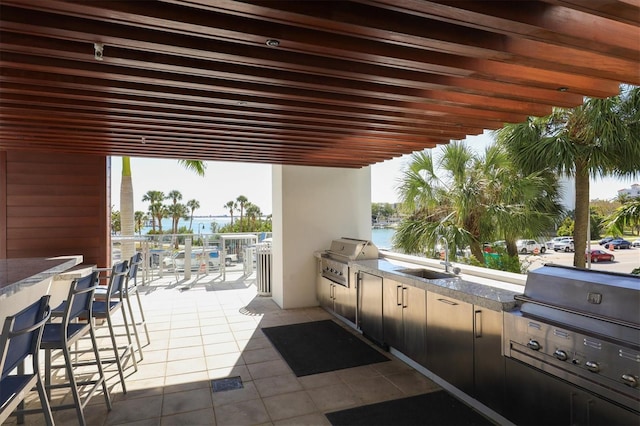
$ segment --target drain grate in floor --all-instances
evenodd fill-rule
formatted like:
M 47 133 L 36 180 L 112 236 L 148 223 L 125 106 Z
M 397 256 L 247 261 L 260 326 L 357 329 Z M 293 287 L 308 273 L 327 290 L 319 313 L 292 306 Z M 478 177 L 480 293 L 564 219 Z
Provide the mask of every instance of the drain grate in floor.
M 217 392 L 241 389 L 243 388 L 243 384 L 240 375 L 235 377 L 231 377 L 220 379 L 211 380 L 213 392 Z

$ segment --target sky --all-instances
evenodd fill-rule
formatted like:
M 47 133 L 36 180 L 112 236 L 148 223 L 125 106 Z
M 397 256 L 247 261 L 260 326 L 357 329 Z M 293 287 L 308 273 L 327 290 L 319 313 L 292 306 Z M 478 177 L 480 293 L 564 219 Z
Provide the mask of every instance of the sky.
M 132 157 L 131 161 L 132 177 L 134 192 L 134 209 L 147 212 L 149 203 L 142 202 L 143 195 L 149 190 L 159 190 L 166 194 L 175 189 L 183 194 L 182 204 L 192 199 L 198 200 L 201 207 L 195 211 L 195 216 L 228 215 L 228 210 L 222 206 L 230 201 L 243 194 L 251 203 L 258 205 L 264 214 L 272 214 L 271 185 L 271 165 L 224 162 L 207 162 L 207 169 L 204 177 L 197 176 L 194 172 L 187 170 L 175 160 L 140 158 Z M 403 166 L 408 162 L 408 155 L 371 165 L 372 202 L 386 202 L 393 203 L 398 201 L 396 190 Z M 608 178 L 591 181 L 590 199 L 611 199 L 616 197 L 619 189 L 627 188 L 638 181 Z M 114 210 L 119 210 L 119 195 L 122 165 L 120 157 L 112 157 L 112 203 Z M 480 152 L 491 142 L 491 138 L 487 133 L 483 135 L 468 137 L 465 141 Z

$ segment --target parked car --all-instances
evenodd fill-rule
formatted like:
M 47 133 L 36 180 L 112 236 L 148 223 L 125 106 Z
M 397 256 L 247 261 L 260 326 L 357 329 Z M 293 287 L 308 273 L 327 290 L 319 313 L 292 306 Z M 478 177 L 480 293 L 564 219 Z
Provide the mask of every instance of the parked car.
M 616 238 L 614 237 L 605 237 L 599 241 L 599 245 L 604 245 L 608 243 L 612 240 Z
M 627 240 L 621 238 L 617 238 L 612 240 L 606 245 L 611 246 L 612 244 L 615 249 L 628 249 L 631 247 L 631 243 Z
M 574 251 L 574 242 L 573 237 L 562 237 L 564 238 L 558 241 L 554 244 L 554 251 L 562 251 L 567 252 Z
M 554 245 L 558 242 L 562 241 L 567 238 L 571 238 L 570 237 L 564 236 L 557 236 L 559 237 L 555 237 L 545 243 L 546 249 L 549 250 L 554 250 Z
M 615 258 L 613 254 L 600 249 L 593 249 L 589 253 L 585 253 L 585 258 L 588 262 L 589 258 L 589 254 L 591 257 L 591 261 L 592 263 L 596 263 L 602 261 L 614 261 Z
M 635 240 L 632 243 L 632 247 L 640 247 L 640 238 Z
M 521 239 L 516 242 L 518 252 L 523 254 L 532 253 L 536 254 L 539 253 L 545 253 L 546 249 L 546 246 L 541 244 L 534 240 Z

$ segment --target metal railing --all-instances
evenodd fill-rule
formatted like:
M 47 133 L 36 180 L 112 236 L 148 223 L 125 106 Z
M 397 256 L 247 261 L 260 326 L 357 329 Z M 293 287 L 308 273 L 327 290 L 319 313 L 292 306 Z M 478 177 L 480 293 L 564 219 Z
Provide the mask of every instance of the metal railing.
M 225 281 L 227 268 L 237 265 L 243 265 L 243 270 L 246 276 L 253 272 L 256 259 L 254 255 L 247 256 L 247 248 L 252 247 L 255 254 L 255 246 L 266 239 L 270 239 L 272 234 L 268 232 L 256 232 L 254 233 L 195 234 L 158 234 L 128 237 L 112 236 L 112 263 L 122 259 L 122 245 L 134 241 L 135 249 L 143 254 L 143 263 L 140 274 L 144 283 L 156 277 L 161 277 L 168 273 L 177 274 L 182 273 L 185 279 L 191 278 L 191 273 L 206 274 L 217 271 Z

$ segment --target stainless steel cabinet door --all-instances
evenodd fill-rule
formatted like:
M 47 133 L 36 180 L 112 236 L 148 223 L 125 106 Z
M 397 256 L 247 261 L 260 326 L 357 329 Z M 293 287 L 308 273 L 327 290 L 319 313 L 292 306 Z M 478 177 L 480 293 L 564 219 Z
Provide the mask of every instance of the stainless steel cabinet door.
M 403 352 L 412 359 L 422 365 L 426 365 L 426 347 L 427 321 L 426 312 L 427 306 L 426 295 L 426 291 L 412 286 L 405 286 L 403 289 L 403 316 L 404 338 Z
M 359 317 L 358 315 L 359 326 L 364 335 L 373 340 L 379 344 L 383 344 L 383 308 L 382 304 L 383 296 L 383 279 L 381 277 L 363 272 L 359 272 Z
M 383 332 L 384 342 L 388 345 L 402 351 L 403 350 L 404 330 L 403 325 L 402 284 L 396 281 L 384 278 L 383 283 Z
M 474 377 L 473 370 L 474 345 L 473 328 L 473 305 L 471 304 L 430 292 L 427 292 L 427 354 L 426 367 L 439 376 L 466 393 L 473 394 Z
M 474 396 L 483 403 L 497 411 L 502 411 L 504 401 L 505 359 L 502 355 L 501 342 L 503 323 L 503 313 L 476 306 L 474 306 L 474 367 L 475 391 Z

